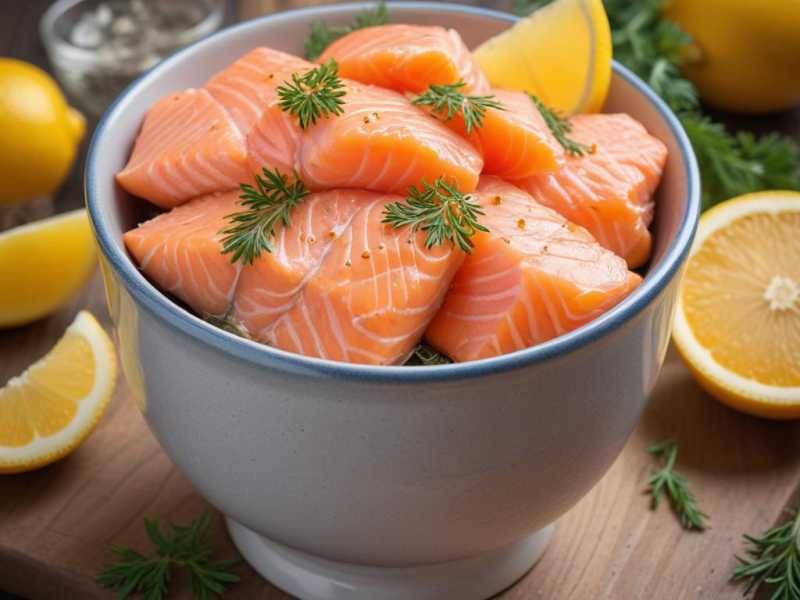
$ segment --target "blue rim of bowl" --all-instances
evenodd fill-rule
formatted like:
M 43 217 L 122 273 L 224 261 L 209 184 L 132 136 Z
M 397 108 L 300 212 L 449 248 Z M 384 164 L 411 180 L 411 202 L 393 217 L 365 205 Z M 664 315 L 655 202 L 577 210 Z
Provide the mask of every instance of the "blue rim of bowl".
M 417 383 L 458 380 L 503 373 L 562 356 L 579 349 L 613 332 L 642 312 L 664 289 L 677 273 L 687 256 L 697 225 L 700 203 L 699 171 L 691 145 L 676 116 L 651 89 L 626 67 L 614 62 L 613 71 L 647 98 L 667 124 L 679 145 L 681 160 L 688 176 L 686 188 L 687 204 L 678 231 L 658 265 L 648 272 L 642 284 L 620 304 L 584 326 L 547 342 L 508 354 L 470 362 L 431 366 L 370 366 L 332 361 L 293 354 L 233 335 L 206 322 L 176 304 L 154 287 L 138 270 L 123 249 L 116 243 L 102 216 L 95 191 L 95 158 L 98 140 L 122 101 L 144 81 L 157 76 L 159 71 L 199 44 L 218 35 L 230 35 L 232 31 L 258 26 L 266 20 L 289 19 L 304 13 L 316 13 L 320 18 L 374 6 L 373 2 L 304 8 L 267 15 L 226 28 L 177 52 L 142 75 L 128 86 L 103 115 L 90 142 L 85 173 L 85 195 L 91 222 L 101 250 L 138 304 L 174 329 L 224 353 L 263 367 L 306 375 L 375 383 Z M 387 2 L 387 8 L 457 12 L 513 22 L 518 19 L 510 14 L 487 9 L 436 2 Z

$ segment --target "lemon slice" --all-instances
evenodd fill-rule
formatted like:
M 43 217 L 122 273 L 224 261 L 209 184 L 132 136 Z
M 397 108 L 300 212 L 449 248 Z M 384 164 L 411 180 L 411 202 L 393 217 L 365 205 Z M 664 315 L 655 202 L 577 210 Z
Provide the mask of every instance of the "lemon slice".
M 774 418 L 800 418 L 800 194 L 793 192 L 761 192 L 745 195 L 719 205 L 702 216 L 678 299 L 674 338 L 677 348 L 701 385 L 721 401 L 739 410 L 759 416 Z
M 18 377 L 12 378 L 0 393 L 0 473 L 13 473 L 32 470 L 46 465 L 70 453 L 87 437 L 104 412 L 112 395 L 117 375 L 117 362 L 114 347 L 109 337 L 90 313 L 82 310 L 50 352 Z
M 81 209 L 22 226 L 0 233 L 0 327 L 16 326 L 27 323 L 47 315 L 68 300 L 85 282 L 96 264 L 96 252 L 90 225 L 85 210 Z
M 599 111 L 604 103 L 610 82 L 612 53 L 610 25 L 601 0 L 557 0 L 514 24 L 511 28 L 485 42 L 474 51 L 474 56 L 494 87 L 526 91 L 536 95 L 547 105 L 567 114 Z

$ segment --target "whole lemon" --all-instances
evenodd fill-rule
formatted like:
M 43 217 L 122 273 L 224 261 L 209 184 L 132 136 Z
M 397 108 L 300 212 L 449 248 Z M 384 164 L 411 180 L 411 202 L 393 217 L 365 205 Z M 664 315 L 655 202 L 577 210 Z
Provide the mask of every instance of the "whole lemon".
M 698 52 L 692 54 L 683 69 L 685 75 L 697 86 L 704 101 L 715 107 L 736 112 L 759 113 L 790 108 L 800 103 L 800 0 L 671 0 L 666 3 L 665 15 L 675 21 L 693 37 Z
M 60 184 L 68 173 L 85 130 L 85 121 L 81 114 L 68 105 L 59 87 L 48 74 L 33 65 L 14 59 L 0 58 L 0 204 L 7 203 L 52 193 Z

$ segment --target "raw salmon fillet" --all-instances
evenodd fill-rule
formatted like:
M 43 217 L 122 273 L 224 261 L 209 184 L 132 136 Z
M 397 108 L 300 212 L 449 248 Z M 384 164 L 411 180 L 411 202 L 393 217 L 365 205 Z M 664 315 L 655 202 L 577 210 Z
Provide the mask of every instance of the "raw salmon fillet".
M 524 191 L 496 177 L 484 176 L 476 192 L 485 212 L 480 222 L 491 231 L 473 236 L 475 247 L 457 273 L 443 304 L 425 333 L 427 341 L 456 361 L 468 361 L 500 355 L 529 347 L 570 331 L 592 320 L 618 303 L 637 287 L 642 278 L 627 269 L 625 261 L 599 245 L 584 228 L 574 225 L 553 210 L 539 204 Z
M 462 192 L 468 193 L 475 189 L 483 164 L 481 157 L 471 144 L 412 104 L 394 91 L 347 81 L 342 115 L 320 119 L 316 124 L 297 134 L 294 151 L 297 157 L 296 169 L 309 189 L 357 188 L 381 192 L 406 192 L 409 187 L 418 185 L 424 180 L 431 182 L 441 176 L 454 183 Z M 287 140 L 286 145 L 291 147 L 290 136 L 277 135 L 286 122 L 284 113 L 276 106 L 266 108 L 248 139 L 248 145 L 268 161 L 276 157 L 268 148 L 275 145 L 277 137 Z
M 204 87 L 225 107 L 244 136 L 248 134 L 266 107 L 275 103 L 277 98 L 276 90 L 279 85 L 291 77 L 292 72 L 302 73 L 316 66 L 296 56 L 266 47 L 259 47 L 249 52 L 209 80 Z
M 294 307 L 278 320 L 266 341 L 279 348 L 304 355 L 340 361 L 381 365 L 401 363 L 408 357 L 438 308 L 452 278 L 463 259 L 463 253 L 447 244 L 426 248 L 424 232 L 412 234 L 408 228 L 397 229 L 381 223 L 385 205 L 402 199 L 397 196 L 385 196 L 375 200 L 358 212 L 345 232 L 333 244 L 317 272 L 310 278 Z
M 484 163 L 483 173 L 496 175 L 509 179 L 518 179 L 537 174 L 554 172 L 565 165 L 565 152 L 550 131 L 540 113 L 526 93 L 494 89 L 490 92 L 505 109 L 487 108 L 481 126 L 467 134 L 462 116 L 458 115 L 444 122 L 451 129 L 470 141 L 483 157 Z
M 220 230 L 228 226 L 225 216 L 240 210 L 238 191 L 209 195 L 191 201 L 149 220 L 123 235 L 124 244 L 143 272 L 162 290 L 170 293 L 183 301 L 198 313 L 217 316 L 225 314 L 231 305 L 241 270 L 239 264 L 232 264 L 228 255 L 223 255 Z
M 244 138 L 221 105 L 205 89 L 190 89 L 164 97 L 155 103 L 148 111 L 126 167 L 116 175 L 117 180 L 122 187 L 132 194 L 148 200 L 163 208 L 172 208 L 194 197 L 212 192 L 233 189 L 250 178 Z
M 652 195 L 660 180 L 667 156 L 667 149 L 661 141 L 649 134 L 642 125 L 626 114 L 597 114 L 574 116 L 571 137 L 577 141 L 596 148 L 595 152 L 581 157 L 567 156 L 565 167 L 555 173 L 538 175 L 513 182 L 527 191 L 539 202 L 556 210 L 571 221 L 588 229 L 600 244 L 626 259 L 629 267 L 634 268 L 648 261 L 651 249 L 651 236 L 648 227 L 652 219 L 654 204 Z
M 408 91 L 420 93 L 431 84 L 452 84 L 460 80 L 465 82 L 470 93 L 482 93 L 489 89 L 488 81 L 456 31 L 435 26 L 398 25 L 370 27 L 354 31 L 333 42 L 317 60 L 322 63 L 333 57 L 338 62 L 340 75 L 354 80 L 403 92 Z
M 271 241 L 273 249 L 271 253 L 264 252 L 251 264 L 245 266 L 240 277 L 234 301 L 233 321 L 242 327 L 258 340 L 267 337 L 269 326 L 292 306 L 296 298 L 310 276 L 316 269 L 333 242 L 346 229 L 357 210 L 379 197 L 378 194 L 356 190 L 335 190 L 308 195 L 292 212 L 290 228 L 281 227 Z

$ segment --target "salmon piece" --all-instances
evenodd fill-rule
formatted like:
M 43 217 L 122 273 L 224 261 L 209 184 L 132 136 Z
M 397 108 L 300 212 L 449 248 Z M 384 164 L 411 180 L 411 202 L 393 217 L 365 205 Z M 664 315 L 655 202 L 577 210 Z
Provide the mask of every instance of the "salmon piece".
M 652 220 L 654 205 L 652 196 L 661 178 L 667 155 L 667 149 L 661 141 L 650 135 L 641 124 L 626 114 L 596 114 L 574 116 L 571 137 L 577 141 L 596 148 L 596 152 L 581 157 L 567 156 L 565 167 L 556 173 L 538 175 L 515 181 L 517 185 L 527 191 L 539 202 L 556 210 L 571 221 L 588 229 L 601 245 L 627 260 L 629 268 L 641 267 L 649 258 L 651 247 L 651 236 L 648 227 Z
M 292 212 L 290 228 L 280 227 L 272 241 L 273 252 L 263 252 L 252 264 L 245 266 L 239 280 L 233 306 L 233 320 L 257 339 L 263 339 L 267 336 L 269 326 L 291 307 L 308 279 L 318 266 L 334 240 L 342 234 L 357 211 L 381 195 L 360 190 L 337 190 L 308 195 Z
M 124 244 L 143 272 L 162 290 L 174 295 L 200 314 L 220 316 L 227 313 L 233 299 L 241 269 L 239 264 L 232 264 L 228 255 L 223 255 L 220 231 L 229 225 L 226 216 L 240 209 L 238 193 L 233 191 L 198 198 L 157 216 L 122 235 Z
M 408 228 L 397 229 L 381 223 L 386 204 L 400 200 L 399 196 L 384 196 L 373 201 L 357 213 L 347 230 L 333 244 L 318 270 L 308 281 L 295 305 L 277 321 L 266 341 L 272 345 L 291 352 L 338 361 L 382 365 L 403 363 L 410 354 L 439 306 L 453 276 L 463 260 L 464 253 L 448 244 L 426 248 L 424 232 L 412 234 Z
M 550 131 L 540 113 L 526 93 L 494 89 L 490 93 L 505 109 L 487 108 L 481 126 L 467 134 L 463 119 L 460 114 L 444 122 L 449 128 L 470 141 L 483 157 L 484 163 L 483 173 L 500 176 L 509 179 L 518 179 L 537 174 L 555 172 L 565 165 L 565 152 Z
M 220 102 L 230 114 L 243 136 L 247 135 L 258 120 L 265 108 L 275 103 L 277 99 L 277 87 L 291 77 L 292 72 L 303 73 L 317 66 L 296 56 L 266 47 L 259 47 L 249 52 L 210 79 L 205 86 L 212 96 Z
M 339 71 L 342 76 L 364 83 L 392 89 L 399 92 L 422 92 L 431 84 L 452 84 L 460 80 L 465 82 L 470 93 L 482 93 L 489 89 L 488 81 L 456 30 L 433 26 L 401 25 L 384 25 L 356 30 L 333 42 L 319 58 L 318 62 L 323 63 L 332 57 L 339 65 Z
M 117 174 L 117 181 L 124 189 L 163 208 L 171 208 L 200 195 L 237 188 L 240 183 L 249 180 L 245 140 L 223 107 L 205 89 L 189 89 L 165 97 L 156 102 L 148 111 L 128 162 L 124 169 Z
M 465 194 L 475 189 L 483 164 L 480 155 L 471 145 L 440 122 L 430 118 L 401 95 L 389 90 L 347 81 L 342 115 L 320 119 L 316 124 L 301 132 L 295 122 L 299 138 L 277 134 L 286 124 L 286 114 L 275 105 L 266 109 L 248 139 L 248 147 L 264 149 L 275 146 L 278 138 L 284 139 L 291 152 L 296 152 L 296 162 L 293 166 L 310 189 L 358 188 L 381 192 L 406 192 L 409 187 L 419 185 L 423 180 L 432 182 L 441 175 L 453 183 Z M 277 154 L 264 150 L 259 153 L 268 164 Z
M 617 304 L 639 285 L 641 278 L 627 269 L 625 261 L 599 245 L 585 228 L 574 225 L 553 210 L 541 205 L 522 190 L 496 177 L 484 176 L 476 192 L 485 214 L 479 221 L 489 229 L 489 233 L 479 233 L 472 238 L 476 246 L 458 271 L 443 304 L 425 333 L 429 343 L 455 360 L 461 362 L 496 356 L 532 346 L 573 330 L 590 321 Z

